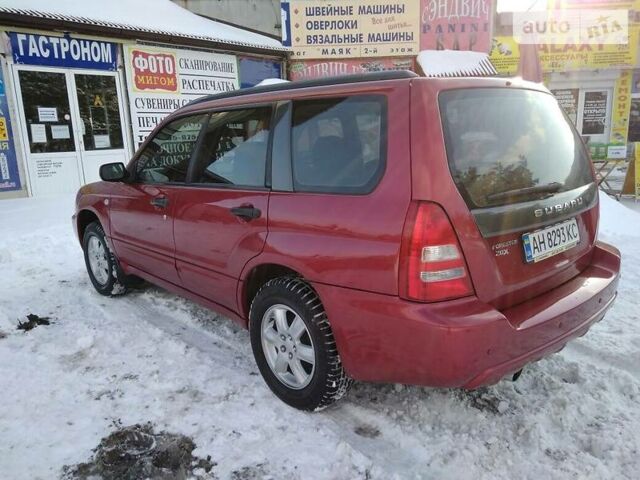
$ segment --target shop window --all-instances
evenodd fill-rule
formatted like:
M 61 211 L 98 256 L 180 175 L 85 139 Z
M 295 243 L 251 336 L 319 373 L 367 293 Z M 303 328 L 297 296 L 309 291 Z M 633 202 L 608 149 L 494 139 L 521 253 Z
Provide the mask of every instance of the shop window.
M 136 168 L 138 180 L 145 183 L 166 183 L 185 182 L 190 159 L 203 124 L 208 115 L 199 115 L 180 118 L 170 123 L 160 130 L 155 136 L 145 147 L 138 159 Z
M 251 108 L 253 109 L 216 112 L 212 114 L 203 136 L 202 146 L 198 156 L 198 162 L 195 171 L 195 182 L 209 184 L 246 186 L 251 187 L 264 187 L 271 112 L 271 108 Z
M 632 99 L 630 111 L 629 128 L 629 142 L 640 142 L 640 96 L 639 96 Z
M 68 94 L 65 73 L 21 70 L 18 73 L 23 107 L 27 128 L 30 153 L 74 152 L 75 148 Z

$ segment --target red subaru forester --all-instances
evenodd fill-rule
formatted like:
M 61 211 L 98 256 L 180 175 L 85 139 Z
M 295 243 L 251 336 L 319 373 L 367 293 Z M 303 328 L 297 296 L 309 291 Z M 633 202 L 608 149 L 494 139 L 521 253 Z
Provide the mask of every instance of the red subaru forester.
M 407 72 L 385 72 L 258 87 L 200 99 L 168 116 L 145 141 L 128 166 L 116 162 L 100 168 L 103 181 L 82 187 L 78 194 L 74 220 L 91 281 L 101 295 L 120 295 L 140 277 L 227 315 L 249 329 L 255 360 L 269 388 L 286 403 L 306 411 L 321 408 L 342 397 L 354 380 L 471 388 L 492 383 L 555 351 L 602 319 L 615 298 L 621 258 L 616 248 L 598 241 L 598 190 L 586 147 L 547 89 L 518 80 L 493 78 L 426 79 Z

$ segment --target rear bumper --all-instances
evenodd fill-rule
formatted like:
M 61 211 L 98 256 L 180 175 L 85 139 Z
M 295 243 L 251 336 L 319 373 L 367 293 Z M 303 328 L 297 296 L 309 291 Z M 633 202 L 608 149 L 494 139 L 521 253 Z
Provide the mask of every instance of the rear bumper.
M 377 382 L 392 382 L 434 386 L 475 388 L 497 382 L 503 377 L 519 370 L 525 365 L 562 349 L 571 339 L 585 334 L 592 325 L 603 318 L 616 296 L 620 267 L 620 254 L 614 247 L 598 242 L 595 246 L 591 265 L 578 276 L 551 291 L 502 312 L 474 297 L 430 304 L 414 303 L 395 297 L 318 284 L 313 284 L 323 301 L 333 328 L 339 352 L 347 373 L 357 380 Z

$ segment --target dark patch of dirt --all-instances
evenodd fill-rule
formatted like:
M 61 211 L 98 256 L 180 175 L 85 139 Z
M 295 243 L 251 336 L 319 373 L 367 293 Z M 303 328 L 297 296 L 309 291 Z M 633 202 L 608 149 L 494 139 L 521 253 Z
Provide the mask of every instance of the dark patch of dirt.
M 50 325 L 49 317 L 41 317 L 37 315 L 33 314 L 27 314 L 27 322 L 18 322 L 17 329 L 25 331 L 29 331 L 33 329 L 37 326 L 44 325 Z
M 0 330 L 0 340 L 6 338 L 7 336 L 7 334 Z
M 192 453 L 196 444 L 187 436 L 165 432 L 155 433 L 151 424 L 137 425 L 120 428 L 101 440 L 90 461 L 73 466 L 64 466 L 61 477 L 66 480 L 87 480 L 91 479 L 114 480 L 125 480 L 152 479 L 156 480 L 211 479 L 215 478 L 212 471 L 215 464 L 208 455 L 207 459 L 193 457 Z
M 508 403 L 495 394 L 490 389 L 483 387 L 478 389 L 470 391 L 461 391 L 456 393 L 463 399 L 467 401 L 470 406 L 478 410 L 498 415 L 504 414 L 508 408 Z
M 273 478 L 268 476 L 265 467 L 265 463 L 259 463 L 257 464 L 243 467 L 237 470 L 234 470 L 231 474 L 231 480 L 260 480 L 264 478 Z
M 379 429 L 371 425 L 363 424 L 356 427 L 353 431 L 358 435 L 367 438 L 374 438 L 379 437 L 381 433 Z

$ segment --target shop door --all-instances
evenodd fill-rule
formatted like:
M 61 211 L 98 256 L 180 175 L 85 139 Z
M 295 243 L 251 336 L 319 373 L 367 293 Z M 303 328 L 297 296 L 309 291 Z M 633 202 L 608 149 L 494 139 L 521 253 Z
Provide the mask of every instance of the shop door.
M 613 89 L 607 88 L 595 88 L 591 89 L 581 89 L 579 103 L 580 107 L 578 113 L 577 126 L 578 130 L 589 144 L 604 143 L 609 143 L 610 128 L 611 108 Z
M 126 138 L 123 132 L 123 121 L 118 82 L 115 73 L 74 72 L 67 69 L 61 69 L 21 66 L 14 66 L 14 75 L 20 113 L 31 195 L 37 196 L 50 194 L 73 193 L 82 185 L 99 179 L 98 167 L 104 163 L 127 160 Z

